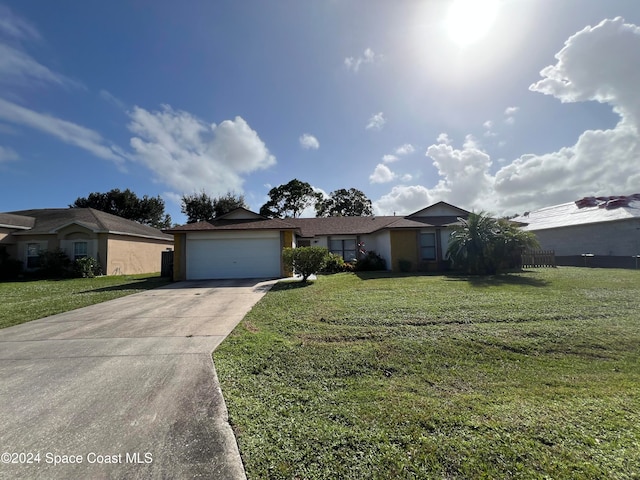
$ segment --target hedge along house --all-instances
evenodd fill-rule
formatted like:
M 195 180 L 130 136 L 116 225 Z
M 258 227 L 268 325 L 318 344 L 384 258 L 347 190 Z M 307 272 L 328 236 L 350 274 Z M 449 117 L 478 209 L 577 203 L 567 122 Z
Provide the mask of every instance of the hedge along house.
M 557 265 L 616 267 L 635 268 L 636 262 L 635 256 L 640 255 L 640 193 L 628 196 L 586 197 L 576 201 L 548 207 L 526 213 L 512 220 L 526 224 L 522 229 L 535 233 L 542 248 L 546 250 L 554 250 Z
M 37 269 L 39 252 L 60 249 L 72 260 L 87 257 L 96 258 L 100 263 L 105 274 L 115 275 L 160 272 L 161 266 L 161 252 L 173 248 L 173 237 L 151 227 L 113 215 L 90 208 L 68 208 L 64 209 L 36 209 L 4 213 L 0 213 L 0 247 L 4 247 L 10 256 L 22 261 L 25 270 Z
M 174 235 L 175 241 L 174 266 L 174 280 L 190 280 L 214 278 L 272 278 L 285 276 L 281 252 L 286 247 L 321 246 L 349 261 L 357 260 L 365 251 L 374 251 L 385 259 L 388 271 L 438 271 L 446 268 L 445 258 L 449 235 L 454 225 L 459 224 L 459 218 L 466 218 L 470 213 L 442 201 L 405 217 L 389 216 L 268 219 L 248 210 L 240 208 L 212 221 L 194 223 L 172 228 L 164 231 Z

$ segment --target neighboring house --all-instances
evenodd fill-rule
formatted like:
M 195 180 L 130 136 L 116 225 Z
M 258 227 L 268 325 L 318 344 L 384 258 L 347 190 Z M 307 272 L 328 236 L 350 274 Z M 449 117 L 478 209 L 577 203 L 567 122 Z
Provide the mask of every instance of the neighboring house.
M 598 197 L 586 197 L 577 201 L 548 207 L 526 213 L 512 220 L 526 224 L 523 229 L 535 233 L 542 249 L 555 251 L 557 265 L 567 265 L 617 267 L 635 267 L 635 256 L 640 254 L 640 194 L 626 196 Z
M 37 268 L 39 255 L 41 251 L 61 249 L 73 260 L 86 257 L 96 258 L 100 263 L 105 274 L 112 275 L 159 272 L 161 267 L 161 252 L 173 248 L 173 237 L 151 227 L 90 208 L 68 208 L 64 209 L 39 209 L 0 213 L 0 247 L 4 247 L 12 257 L 22 261 L 25 269 L 29 270 Z
M 215 278 L 276 277 L 285 275 L 281 252 L 284 247 L 321 246 L 349 261 L 359 258 L 363 250 L 376 252 L 384 258 L 389 270 L 400 271 L 401 267 L 414 271 L 438 271 L 446 268 L 445 258 L 449 235 L 453 226 L 459 223 L 459 218 L 466 218 L 469 212 L 441 201 L 405 217 L 389 216 L 267 219 L 254 212 L 241 208 L 209 222 L 200 222 L 164 230 L 175 237 L 174 276 L 175 280 Z

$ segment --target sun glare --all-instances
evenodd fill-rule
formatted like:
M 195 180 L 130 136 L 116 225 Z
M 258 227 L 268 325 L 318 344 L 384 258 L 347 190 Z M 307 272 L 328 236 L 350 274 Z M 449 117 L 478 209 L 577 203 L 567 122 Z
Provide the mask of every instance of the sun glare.
M 449 35 L 454 42 L 461 46 L 466 46 L 474 43 L 486 35 L 491 28 L 496 18 L 498 7 L 498 0 L 453 0 L 446 19 L 446 29 Z

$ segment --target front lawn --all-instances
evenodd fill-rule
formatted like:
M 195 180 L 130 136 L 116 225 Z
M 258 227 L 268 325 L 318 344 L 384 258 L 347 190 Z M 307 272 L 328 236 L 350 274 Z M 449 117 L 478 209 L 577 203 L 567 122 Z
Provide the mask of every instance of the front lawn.
M 640 271 L 560 268 L 481 278 L 446 276 L 400 276 L 340 274 L 322 277 L 309 286 L 281 283 L 269 292 L 216 351 L 214 359 L 249 479 L 421 478 L 573 478 L 578 479 L 639 478 L 640 466 Z
M 5 282 L 0 283 L 0 328 L 11 326 L 47 316 L 106 301 L 168 284 L 169 280 L 161 277 L 157 274 L 142 274 L 140 275 L 114 276 L 106 276 L 88 279 L 41 280 L 35 281 Z

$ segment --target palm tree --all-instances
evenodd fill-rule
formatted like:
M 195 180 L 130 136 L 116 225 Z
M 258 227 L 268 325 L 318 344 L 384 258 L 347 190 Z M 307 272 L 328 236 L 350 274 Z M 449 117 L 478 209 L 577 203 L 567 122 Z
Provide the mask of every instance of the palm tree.
M 484 212 L 471 213 L 467 219 L 460 219 L 461 223 L 451 234 L 446 258 L 452 259 L 454 266 L 470 274 L 495 274 L 503 267 L 515 267 L 517 263 L 516 258 L 527 248 L 534 248 L 538 246 L 537 241 L 532 233 L 520 230 L 516 225 L 506 220 L 496 220 Z

